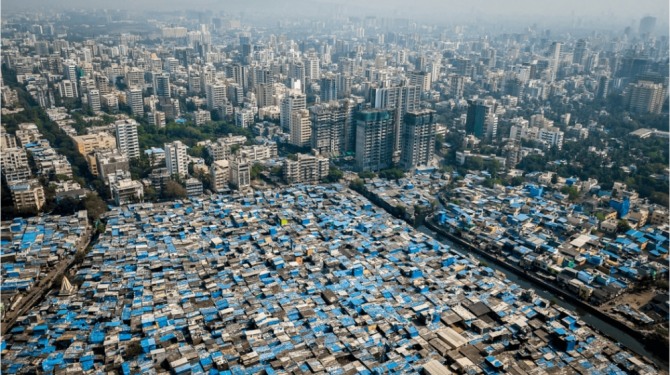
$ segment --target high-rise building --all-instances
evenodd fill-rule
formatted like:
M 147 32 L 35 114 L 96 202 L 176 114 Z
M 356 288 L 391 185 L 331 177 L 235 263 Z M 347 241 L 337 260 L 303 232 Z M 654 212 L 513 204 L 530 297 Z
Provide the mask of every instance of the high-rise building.
M 426 109 L 422 110 L 408 112 L 405 116 L 402 141 L 403 145 L 402 152 L 402 164 L 405 169 L 411 169 L 416 167 L 429 165 L 432 161 L 435 148 L 435 134 L 436 130 L 435 117 L 435 111 Z
M 140 157 L 139 143 L 137 131 L 138 123 L 133 120 L 120 120 L 115 122 L 116 134 L 116 139 L 117 147 L 131 159 Z
M 466 134 L 472 134 L 479 138 L 483 138 L 487 131 L 486 123 L 488 115 L 495 113 L 496 103 L 494 99 L 478 99 L 474 100 L 468 100 L 469 105 L 466 120 Z
M 429 91 L 431 86 L 431 73 L 423 71 L 413 71 L 408 73 L 409 82 L 410 86 L 420 86 L 422 91 Z
M 164 144 L 166 162 L 166 166 L 170 175 L 177 175 L 183 178 L 184 177 L 188 176 L 188 163 L 187 146 L 180 141 L 176 141 Z
M 309 108 L 312 123 L 311 142 L 311 148 L 318 151 L 322 155 L 329 156 L 340 155 L 348 151 L 355 151 L 355 133 L 353 121 L 353 103 L 349 100 L 346 99 L 335 102 L 322 103 Z
M 630 84 L 628 90 L 625 101 L 629 110 L 641 113 L 653 113 L 657 114 L 661 112 L 666 95 L 667 89 L 662 83 L 655 83 L 648 81 L 638 81 L 640 82 Z
M 326 102 L 330 101 L 337 100 L 338 96 L 337 89 L 337 80 L 334 74 L 328 74 L 321 78 L 320 85 L 320 98 L 322 102 Z
M 78 80 L 77 67 L 75 62 L 71 60 L 66 60 L 63 65 L 64 70 L 63 75 L 64 79 L 70 81 L 72 88 L 72 96 L 66 96 L 69 97 L 78 97 Z
M 550 66 L 552 73 L 552 77 L 555 78 L 557 74 L 560 63 L 561 51 L 562 47 L 562 43 L 558 42 L 553 42 L 550 47 L 549 52 L 549 58 Z
M 291 116 L 290 143 L 299 147 L 306 147 L 310 145 L 312 131 L 309 111 L 305 109 L 292 111 Z
M 464 89 L 464 83 L 465 81 L 463 76 L 457 75 L 452 75 L 450 78 L 450 95 L 454 96 L 456 98 L 461 98 L 463 97 Z
M 305 66 L 305 74 L 308 79 L 312 81 L 318 81 L 320 78 L 320 59 L 313 55 L 307 58 Z
M 292 116 L 292 112 L 297 110 L 306 109 L 306 96 L 301 93 L 292 92 L 287 95 L 282 99 L 280 109 L 280 124 L 283 132 L 289 133 L 291 128 Z
M 142 90 L 137 87 L 131 87 L 126 93 L 127 103 L 130 108 L 133 115 L 138 116 L 144 116 L 144 104 L 142 94 Z
M 399 156 L 401 147 L 400 136 L 402 133 L 402 125 L 405 113 L 420 109 L 421 86 L 415 85 L 403 86 L 376 88 L 371 89 L 370 100 L 375 109 L 382 109 L 393 110 L 395 128 L 394 133 L 394 154 L 396 161 Z
M 573 58 L 572 62 L 584 66 L 588 51 L 588 46 L 587 41 L 583 39 L 579 39 L 576 44 L 573 53 Z
M 217 82 L 216 84 L 207 85 L 206 90 L 207 106 L 210 111 L 215 110 L 222 110 L 225 106 L 227 102 L 226 90 L 226 86 Z
M 639 25 L 639 34 L 642 35 L 649 35 L 653 33 L 656 25 L 656 17 L 650 16 L 646 16 L 641 19 Z
M 305 93 L 305 86 L 306 72 L 304 63 L 300 61 L 295 61 L 291 66 L 289 77 L 289 88 L 295 88 L 296 84 L 299 84 L 299 88 L 301 92 Z
M 284 161 L 282 170 L 284 179 L 288 184 L 299 183 L 317 184 L 319 181 L 327 176 L 329 172 L 329 159 L 319 155 L 313 155 L 297 154 L 297 159 L 293 160 L 286 158 Z
M 101 110 L 101 103 L 100 94 L 99 90 L 95 89 L 89 89 L 87 96 L 88 104 L 91 109 L 91 110 L 96 112 Z
M 267 107 L 274 105 L 274 85 L 266 83 L 261 83 L 256 86 L 256 94 L 257 104 L 259 108 Z
M 374 109 L 360 111 L 356 116 L 356 165 L 359 171 L 377 171 L 391 166 L 394 152 L 394 143 L 395 119 L 392 112 L 388 110 Z
M 158 75 L 155 75 L 154 80 L 155 78 L 154 85 L 154 91 L 155 95 L 159 98 L 170 98 L 171 94 L 170 81 L 170 77 L 169 73 L 164 72 Z
M 58 87 L 59 89 L 59 95 L 63 98 L 73 98 L 77 97 L 77 91 L 76 84 L 69 80 L 65 79 L 60 82 Z

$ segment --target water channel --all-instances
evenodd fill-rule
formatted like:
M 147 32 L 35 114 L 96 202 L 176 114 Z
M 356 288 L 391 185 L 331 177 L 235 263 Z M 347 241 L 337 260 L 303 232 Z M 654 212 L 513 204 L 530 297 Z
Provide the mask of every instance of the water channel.
M 435 238 L 446 245 L 462 254 L 469 254 L 479 261 L 485 261 L 488 267 L 501 272 L 510 280 L 515 283 L 524 288 L 534 290 L 540 297 L 554 300 L 558 305 L 576 313 L 581 319 L 592 327 L 603 333 L 637 354 L 645 357 L 651 360 L 662 369 L 667 368 L 667 364 L 664 364 L 664 361 L 645 349 L 643 344 L 620 329 L 581 309 L 567 301 L 552 294 L 544 290 L 538 289 L 536 285 L 522 278 L 493 262 L 486 261 L 477 254 L 468 251 L 422 225 L 417 228 L 420 231 Z

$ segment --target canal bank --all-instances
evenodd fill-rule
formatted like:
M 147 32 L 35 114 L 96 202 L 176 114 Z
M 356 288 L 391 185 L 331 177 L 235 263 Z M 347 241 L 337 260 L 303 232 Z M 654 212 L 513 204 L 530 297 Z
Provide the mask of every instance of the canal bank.
M 554 300 L 558 305 L 573 311 L 587 323 L 605 336 L 621 344 L 632 351 L 648 359 L 658 366 L 663 369 L 668 367 L 668 359 L 659 356 L 647 350 L 643 342 L 644 335 L 614 318 L 602 312 L 596 307 L 583 301 L 566 291 L 528 273 L 516 266 L 503 261 L 445 230 L 432 222 L 432 216 L 425 220 L 424 226 L 430 231 L 422 231 L 432 235 L 431 231 L 437 234 L 436 238 L 462 252 L 471 254 L 479 260 L 483 259 L 494 263 L 491 267 L 502 272 L 511 280 L 517 282 L 520 286 L 531 289 L 544 298 Z M 551 297 L 563 297 L 558 299 Z

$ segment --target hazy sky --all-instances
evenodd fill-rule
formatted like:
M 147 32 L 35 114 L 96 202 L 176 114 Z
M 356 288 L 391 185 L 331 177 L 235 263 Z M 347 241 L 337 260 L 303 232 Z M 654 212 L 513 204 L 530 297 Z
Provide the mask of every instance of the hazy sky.
M 494 22 L 497 17 L 508 20 L 512 18 L 525 19 L 529 22 L 538 22 L 555 20 L 559 18 L 577 18 L 606 21 L 617 24 L 631 25 L 642 17 L 648 15 L 655 15 L 658 20 L 658 26 L 667 25 L 669 14 L 668 0 L 518 0 L 504 1 L 482 0 L 333 0 L 238 0 L 234 1 L 198 0 L 28 0 L 2 0 L 2 10 L 9 11 L 21 9 L 44 9 L 49 6 L 63 8 L 93 8 L 149 10 L 153 9 L 167 11 L 174 10 L 215 11 L 226 10 L 234 13 L 243 11 L 247 14 L 325 14 L 337 12 L 343 14 L 397 16 L 428 17 L 432 20 L 443 18 L 447 20 L 460 16 L 467 16 L 473 22 L 476 18 Z

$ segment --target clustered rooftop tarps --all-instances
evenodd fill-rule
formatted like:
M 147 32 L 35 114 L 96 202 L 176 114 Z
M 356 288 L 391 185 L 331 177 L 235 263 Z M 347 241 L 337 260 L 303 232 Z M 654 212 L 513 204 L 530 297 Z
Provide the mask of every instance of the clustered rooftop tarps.
M 493 252 L 504 256 L 505 261 L 542 275 L 547 279 L 569 289 L 582 299 L 596 305 L 601 305 L 625 293 L 645 277 L 662 278 L 668 274 L 667 255 L 669 241 L 664 228 L 658 225 L 646 225 L 638 229 L 631 229 L 614 238 L 590 234 L 598 223 L 595 217 L 586 213 L 581 206 L 568 203 L 550 194 L 543 194 L 543 188 L 535 185 L 494 190 L 472 185 L 450 189 L 451 202 L 435 213 L 436 222 L 444 229 Z M 652 312 L 653 319 L 638 311 L 617 309 L 622 315 L 631 316 L 630 320 L 645 324 L 665 322 L 668 318 Z
M 75 295 L 57 297 L 57 291 L 29 313 L 3 340 L 3 373 L 16 373 L 30 369 L 47 372 L 65 370 L 89 373 L 119 369 L 121 373 L 224 373 L 228 374 L 325 372 L 336 374 L 373 373 L 449 373 L 445 366 L 458 373 L 494 373 L 504 370 L 517 374 L 550 372 L 623 373 L 623 369 L 654 374 L 654 369 L 587 327 L 567 311 L 555 306 L 480 266 L 377 209 L 365 199 L 339 185 L 303 186 L 236 196 L 220 196 L 166 204 L 139 204 L 115 208 L 107 217 L 106 231 L 92 248 L 72 283 L 81 285 Z
M 44 215 L 27 219 L 17 218 L 3 226 L 3 239 L 0 245 L 0 254 L 2 258 L 2 264 L 0 290 L 5 309 L 9 308 L 16 301 L 18 296 L 34 287 L 35 283 L 42 279 L 46 273 L 44 271 L 59 261 L 74 256 L 78 246 L 83 246 L 88 237 L 87 233 L 88 227 L 86 211 L 81 211 L 75 216 Z M 12 300 L 11 304 L 5 303 Z

